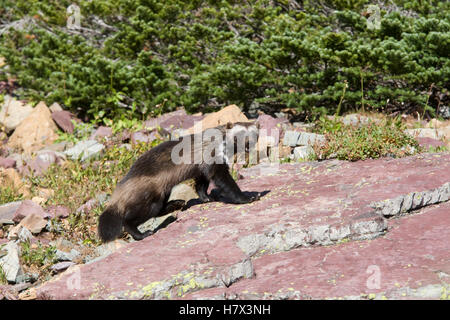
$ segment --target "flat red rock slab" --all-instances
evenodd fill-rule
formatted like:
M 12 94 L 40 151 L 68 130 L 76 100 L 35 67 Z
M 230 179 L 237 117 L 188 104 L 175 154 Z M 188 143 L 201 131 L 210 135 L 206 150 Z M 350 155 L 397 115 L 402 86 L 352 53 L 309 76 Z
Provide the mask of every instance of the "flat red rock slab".
M 257 166 L 242 172 L 246 179 L 239 181 L 241 189 L 247 191 L 271 191 L 258 201 L 245 205 L 214 203 L 198 205 L 178 214 L 178 220 L 156 234 L 138 242 L 131 243 L 105 258 L 87 265 L 73 267 L 38 289 L 38 298 L 70 299 L 79 298 L 179 298 L 190 292 L 231 285 L 231 289 L 244 279 L 253 277 L 255 258 L 303 247 L 298 252 L 309 252 L 326 249 L 316 246 L 335 244 L 344 241 L 375 238 L 387 232 L 387 220 L 370 205 L 377 202 L 413 193 L 441 188 L 450 182 L 450 154 L 429 154 L 400 159 L 382 159 L 356 162 L 332 161 L 317 163 L 287 164 L 280 165 L 278 171 L 270 173 L 262 166 Z M 306 273 L 311 272 L 307 266 L 299 264 L 299 268 Z
M 448 291 L 450 281 L 450 201 L 431 207 L 425 208 L 414 214 L 389 221 L 389 231 L 385 236 L 372 240 L 351 242 L 333 246 L 296 249 L 291 251 L 261 256 L 253 261 L 255 278 L 240 281 L 228 288 L 218 288 L 195 292 L 186 296 L 187 299 L 232 297 L 242 299 L 265 298 L 295 298 L 306 299 L 345 298 L 410 299 L 439 298 Z

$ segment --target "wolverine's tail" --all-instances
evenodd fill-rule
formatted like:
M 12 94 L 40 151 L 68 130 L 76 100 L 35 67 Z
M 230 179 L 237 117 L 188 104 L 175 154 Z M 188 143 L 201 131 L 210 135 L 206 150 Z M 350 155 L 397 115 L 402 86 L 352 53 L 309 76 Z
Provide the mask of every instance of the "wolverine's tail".
M 98 232 L 100 239 L 104 242 L 108 242 L 113 240 L 120 236 L 122 229 L 123 223 L 123 219 L 119 212 L 113 207 L 108 207 L 101 215 L 99 219 Z

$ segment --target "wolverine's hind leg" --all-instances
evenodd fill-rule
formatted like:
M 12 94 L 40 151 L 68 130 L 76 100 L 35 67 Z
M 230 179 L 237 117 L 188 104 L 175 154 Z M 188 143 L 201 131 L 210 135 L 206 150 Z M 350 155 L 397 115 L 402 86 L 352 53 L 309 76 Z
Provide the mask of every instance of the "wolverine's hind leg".
M 124 222 L 124 227 L 127 232 L 136 240 L 140 240 L 154 233 L 150 230 L 143 233 L 138 230 L 138 226 L 146 221 L 151 218 L 159 215 L 163 207 L 163 202 L 161 201 L 151 203 L 150 207 L 146 208 L 141 206 L 132 208 L 127 212 Z
M 171 200 L 171 201 L 164 203 L 164 205 L 159 215 L 165 215 L 174 211 L 182 209 L 185 207 L 186 203 L 184 200 Z

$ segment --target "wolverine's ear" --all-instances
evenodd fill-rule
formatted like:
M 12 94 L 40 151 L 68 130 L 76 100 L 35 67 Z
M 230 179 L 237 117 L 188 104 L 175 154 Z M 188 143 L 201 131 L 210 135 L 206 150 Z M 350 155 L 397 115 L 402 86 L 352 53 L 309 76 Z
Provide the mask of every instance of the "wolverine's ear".
M 233 126 L 234 125 L 230 122 L 227 122 L 226 127 L 226 129 L 231 129 Z

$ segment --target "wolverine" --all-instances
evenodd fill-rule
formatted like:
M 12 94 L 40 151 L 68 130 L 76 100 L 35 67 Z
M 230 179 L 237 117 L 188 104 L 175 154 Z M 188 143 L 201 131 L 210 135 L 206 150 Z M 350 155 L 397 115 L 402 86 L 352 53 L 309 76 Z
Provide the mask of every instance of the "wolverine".
M 117 185 L 105 210 L 99 218 L 98 232 L 100 239 L 104 242 L 109 242 L 119 237 L 124 229 L 136 240 L 140 240 L 152 234 L 152 231 L 140 232 L 137 227 L 149 219 L 184 207 L 185 203 L 181 200 L 168 201 L 172 188 L 183 181 L 191 179 L 195 180 L 195 189 L 201 202 L 216 201 L 217 197 L 207 193 L 211 180 L 216 187 L 215 192 L 221 199 L 225 198 L 228 202 L 238 204 L 249 203 L 259 199 L 260 194 L 249 195 L 241 191 L 229 172 L 229 165 L 237 154 L 247 153 L 256 145 L 258 129 L 255 124 L 246 122 L 224 125 L 182 137 L 180 141 L 166 141 L 151 149 L 139 157 L 122 180 Z

